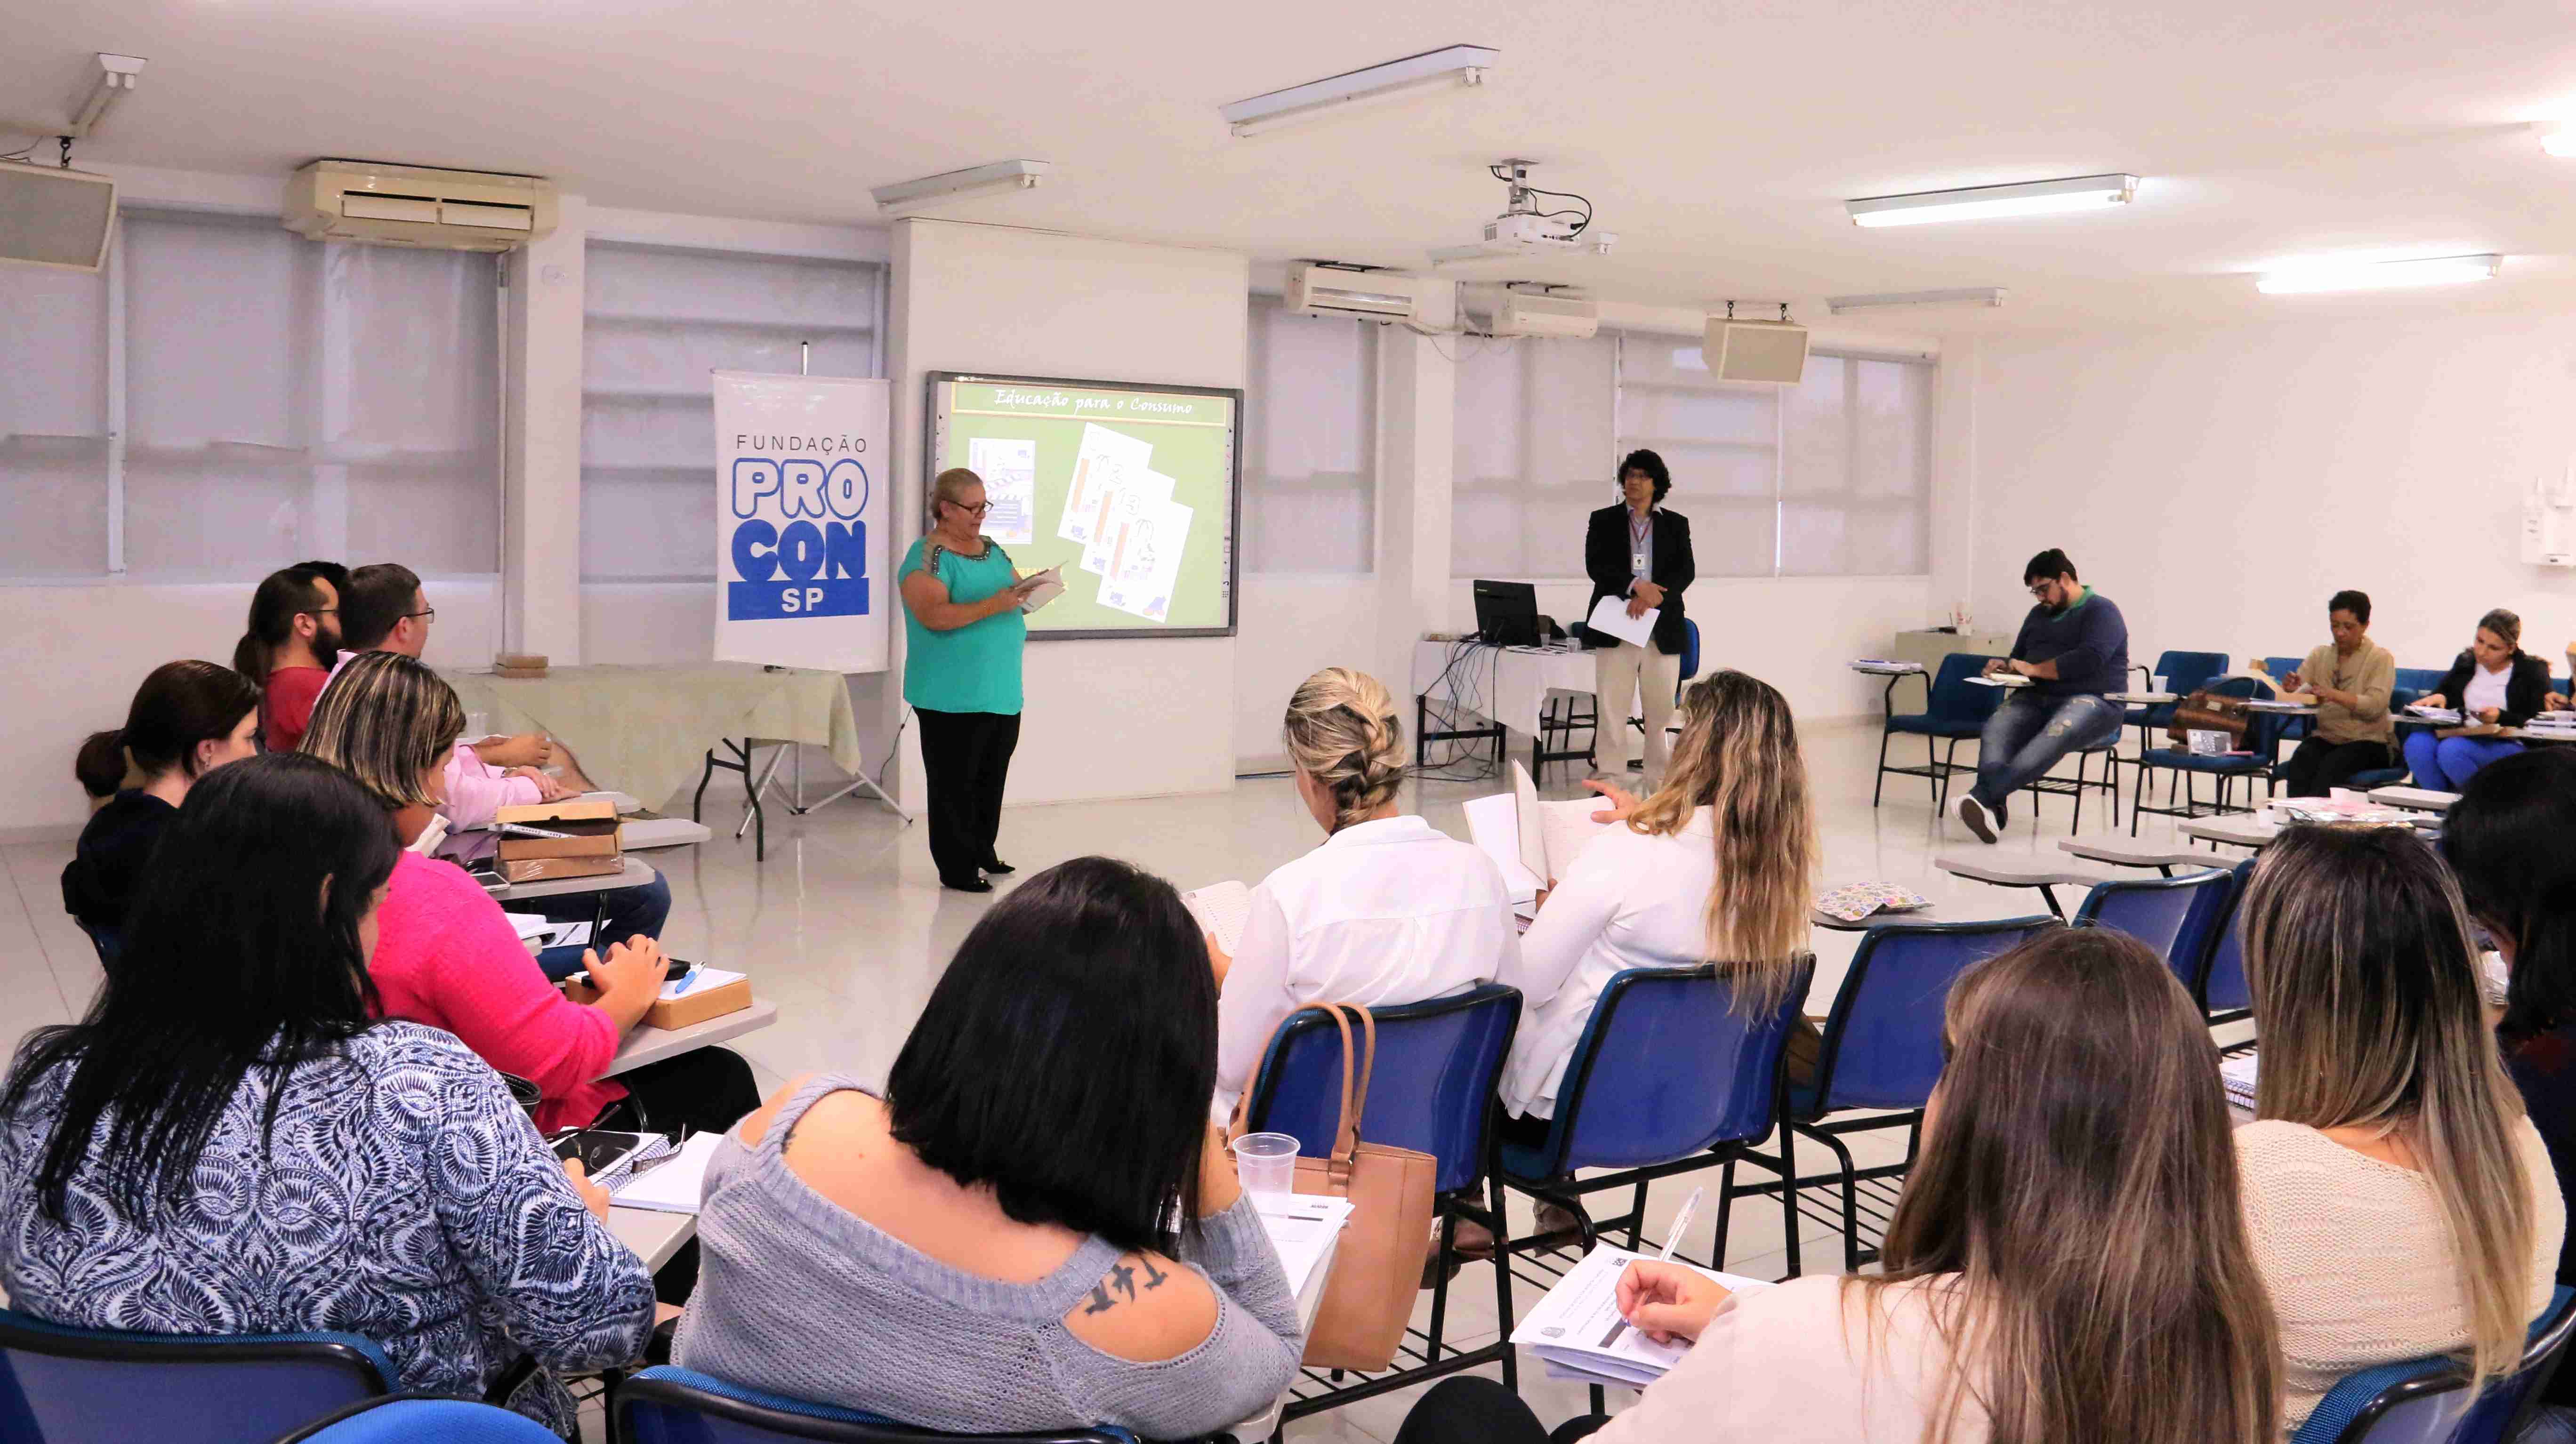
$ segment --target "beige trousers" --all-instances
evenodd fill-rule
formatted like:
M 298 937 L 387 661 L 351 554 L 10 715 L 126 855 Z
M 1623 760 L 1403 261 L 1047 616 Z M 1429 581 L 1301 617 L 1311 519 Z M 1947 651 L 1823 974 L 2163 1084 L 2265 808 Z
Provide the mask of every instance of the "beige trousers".
M 1669 748 L 1667 728 L 1672 718 L 1679 679 L 1679 657 L 1622 641 L 1594 652 L 1599 723 L 1595 743 L 1596 765 L 1600 772 L 1614 776 L 1624 774 L 1631 751 L 1630 716 L 1641 716 L 1644 722 L 1644 770 L 1648 776 L 1659 780 L 1666 770 Z

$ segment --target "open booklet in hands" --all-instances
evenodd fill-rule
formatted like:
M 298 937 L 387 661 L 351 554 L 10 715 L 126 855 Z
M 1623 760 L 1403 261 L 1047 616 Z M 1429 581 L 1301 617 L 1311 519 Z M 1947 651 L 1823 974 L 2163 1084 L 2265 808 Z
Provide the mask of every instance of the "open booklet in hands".
M 1687 1354 L 1691 1344 L 1679 1339 L 1659 1343 L 1637 1329 L 1621 1314 L 1618 1303 L 1618 1281 L 1631 1263 L 1649 1256 L 1603 1244 L 1579 1261 L 1532 1309 L 1510 1339 L 1542 1360 L 1550 1376 L 1583 1383 L 1642 1388 L 1663 1376 Z M 1691 1268 L 1737 1295 L 1775 1287 L 1769 1282 L 1675 1262 L 1671 1266 Z
M 1577 854 L 1612 825 L 1593 821 L 1593 815 L 1614 806 L 1607 798 L 1591 796 L 1568 800 L 1541 801 L 1529 772 L 1516 760 L 1509 765 L 1512 791 L 1469 800 L 1463 806 L 1471 842 L 1496 860 L 1515 905 L 1530 903 L 1538 892 L 1564 876 Z

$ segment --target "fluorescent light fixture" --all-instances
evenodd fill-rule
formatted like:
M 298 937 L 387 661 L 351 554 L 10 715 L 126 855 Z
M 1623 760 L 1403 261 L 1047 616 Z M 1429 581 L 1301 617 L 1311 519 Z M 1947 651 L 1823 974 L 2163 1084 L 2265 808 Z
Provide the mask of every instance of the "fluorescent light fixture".
M 2563 158 L 2576 157 L 2576 122 L 2549 129 L 2542 138 L 2542 149 L 2550 156 Z
M 1016 159 L 935 175 L 873 189 L 871 194 L 881 210 L 890 212 L 940 201 L 1035 188 L 1053 168 L 1049 162 Z
M 1850 200 L 1845 205 L 1854 224 L 1865 227 L 1896 226 L 1994 217 L 2096 209 L 2131 202 L 2141 178 L 2126 174 L 2101 175 Z
M 1499 58 L 1499 51 L 1488 47 L 1459 44 L 1227 104 L 1220 111 L 1236 136 L 1248 138 L 1312 118 L 1325 111 L 1356 102 L 1386 98 L 1447 84 L 1476 87 Z
M 99 72 L 74 102 L 74 119 L 65 133 L 75 139 L 86 139 L 114 105 L 127 93 L 134 89 L 139 71 L 147 62 L 145 58 L 97 52 L 95 59 Z
M 1829 313 L 1838 314 L 1861 310 L 1932 307 L 1958 305 L 2001 307 L 2006 291 L 2000 287 L 1978 287 L 1974 288 L 1930 290 L 1915 292 L 1833 296 L 1825 298 Z
M 2488 280 L 2499 274 L 2501 255 L 2481 254 L 2380 262 L 2326 262 L 2307 264 L 2261 275 L 2257 289 L 2264 294 L 2292 294 L 2437 286 Z

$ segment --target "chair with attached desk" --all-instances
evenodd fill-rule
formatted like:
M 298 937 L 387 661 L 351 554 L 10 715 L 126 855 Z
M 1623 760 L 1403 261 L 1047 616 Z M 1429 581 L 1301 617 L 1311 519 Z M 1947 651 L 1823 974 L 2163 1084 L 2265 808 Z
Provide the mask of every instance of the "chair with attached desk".
M 617 1383 L 608 1405 L 617 1438 L 628 1444 L 1004 1444 L 1136 1444 L 1135 1436 L 1121 1428 L 1074 1428 L 1002 1435 L 945 1433 L 897 1423 L 863 1411 L 791 1399 L 674 1366 L 650 1366 Z
M 1795 964 L 1779 1003 L 1761 1012 L 1739 1006 L 1735 984 L 1715 966 L 1625 969 L 1607 982 L 1567 1063 L 1544 1144 L 1534 1147 L 1501 1142 L 1493 1171 L 1495 1215 L 1505 1218 L 1504 1191 L 1511 1188 L 1565 1206 L 1581 1218 L 1580 1195 L 1633 1187 L 1629 1210 L 1613 1218 L 1587 1221 L 1587 1236 L 1626 1227 L 1631 1250 L 1640 1247 L 1649 1186 L 1657 1178 L 1722 1166 L 1711 1267 L 1724 1268 L 1736 1162 L 1773 1128 L 1784 1047 L 1813 976 L 1811 954 Z M 1511 1260 L 1525 1253 L 1540 1268 L 1557 1273 L 1544 1256 L 1558 1247 L 1543 1239 L 1496 1239 L 1502 1319 L 1514 1318 L 1509 1297 Z M 1795 1206 L 1784 1190 L 1784 1211 Z M 1550 1281 L 1523 1277 L 1542 1288 Z M 1795 1233 L 1794 1211 L 1785 1223 Z
M 2154 676 L 2164 677 L 2163 690 L 2184 699 L 2227 670 L 2229 654 L 2212 652 L 2168 651 L 2161 653 L 2152 669 L 2134 664 L 2130 669 L 2152 684 Z M 2128 707 L 2123 719 L 2124 725 L 2139 728 L 2141 754 L 2152 746 L 2154 734 L 2169 725 L 2179 702 L 2167 702 Z M 2142 796 L 2146 780 L 2143 772 L 2138 780 Z
M 1515 1356 L 1503 1340 L 1464 1350 L 1444 1344 L 1450 1266 L 1460 1220 L 1479 1222 L 1499 1240 L 1507 1233 L 1498 1183 L 1490 1188 L 1490 1208 L 1477 1187 L 1487 1182 L 1496 1087 L 1521 1015 L 1522 993 L 1491 982 L 1441 999 L 1368 1010 L 1375 1020 L 1376 1048 L 1361 1107 L 1362 1141 L 1428 1153 L 1435 1159 L 1434 1210 L 1440 1229 L 1437 1269 L 1426 1330 L 1406 1330 L 1421 1345 L 1400 1344 L 1396 1366 L 1351 1384 L 1307 1368 L 1283 1411 L 1283 1422 L 1499 1359 L 1504 1383 L 1517 1386 Z M 1322 1156 L 1339 1130 L 1344 1074 L 1342 1036 L 1330 1013 L 1309 1006 L 1284 1019 L 1271 1041 L 1246 1093 L 1243 1130 L 1281 1132 L 1300 1140 L 1303 1155 Z M 1509 1318 L 1507 1272 L 1497 1258 L 1496 1296 L 1502 1317 Z
M 2027 916 L 2003 920 L 1940 924 L 1882 924 L 1864 932 L 1819 1035 L 1811 1078 L 1786 1078 L 1779 1092 L 1777 1159 L 1747 1149 L 1740 1155 L 1776 1177 L 1734 1190 L 1734 1197 L 1785 1191 L 1793 1225 L 1787 1232 L 1787 1273 L 1794 1278 L 1802 1270 L 1800 1237 L 1793 1218 L 1807 1212 L 1799 1189 L 1834 1184 L 1840 1191 L 1840 1216 L 1811 1215 L 1838 1224 L 1844 1236 L 1846 1273 L 1878 1257 L 1878 1248 L 1863 1242 L 1863 1210 L 1881 1237 L 1919 1146 L 1922 1111 L 1943 1070 L 1945 1007 L 1950 987 L 1964 970 L 2061 924 L 2049 917 Z M 1842 1140 L 1849 1135 L 1893 1128 L 1907 1129 L 1905 1156 L 1899 1163 L 1860 1168 Z M 1837 1157 L 1837 1172 L 1803 1177 L 1796 1172 L 1795 1140 L 1802 1135 L 1826 1146 Z M 1834 1115 L 1864 1111 L 1870 1116 L 1837 1119 Z
M 2198 776 L 2209 775 L 2218 781 L 2218 793 L 2210 813 L 2251 811 L 2231 804 L 2233 783 L 2240 778 L 2247 779 L 2249 802 L 2259 803 L 2253 792 L 2253 780 L 2271 776 L 2284 717 L 2280 714 L 2258 711 L 2247 714 L 2243 749 L 2219 755 L 2195 754 L 2182 747 L 2143 748 L 2137 760 L 2141 777 L 2131 810 L 2131 832 L 2134 837 L 2141 813 L 2183 818 L 2203 816 L 2193 785 Z M 2201 688 L 2216 697 L 2270 700 L 2276 695 L 2267 683 L 2249 676 L 2219 678 Z M 2150 806 L 2147 776 L 2149 768 L 2166 770 L 2183 778 L 2181 805 L 2171 805 L 2173 788 L 2168 786 L 2168 806 Z
M 2251 1018 L 2250 987 L 2244 970 L 2240 921 L 2243 901 L 2258 859 L 2249 857 L 2233 866 L 2224 910 L 2206 937 L 2207 955 L 2191 985 L 2195 1000 L 2213 1026 Z M 2230 1046 L 2229 1052 L 2253 1046 L 2251 1040 Z
M 2070 925 L 2108 928 L 2132 935 L 2166 960 L 2187 990 L 2197 985 L 2213 930 L 2221 924 L 2230 899 L 2235 874 L 2223 869 L 2211 868 L 2177 877 L 2122 878 L 2096 884 L 2087 895 Z
M 38 1444 L 123 1444 L 127 1441 L 186 1441 L 190 1444 L 264 1444 L 352 1404 L 391 1392 L 399 1374 L 377 1343 L 357 1335 L 327 1332 L 201 1336 L 94 1330 L 52 1323 L 21 1311 L 0 1308 L 0 1439 Z
M 1935 813 L 1945 809 L 1949 777 L 1962 769 L 1954 760 L 1958 741 L 1979 739 L 1985 724 L 2002 700 L 2002 689 L 1975 685 L 1967 679 L 1980 675 L 1991 658 L 1971 653 L 1950 653 L 1928 680 L 1924 712 L 1897 715 L 1892 709 L 1893 690 L 1904 678 L 1891 678 L 1887 690 L 1889 708 L 1884 717 L 1873 808 L 1881 804 L 1885 776 L 1892 774 L 1926 777 Z M 1926 762 L 1919 766 L 1889 764 L 1886 753 L 1893 735 L 1922 736 L 1926 742 Z M 1936 742 L 1947 742 L 1945 755 L 1935 760 L 1932 750 Z
M 2540 1406 L 2562 1362 L 2571 1333 L 2576 1333 L 2576 1290 L 2563 1285 L 2554 1290 L 2550 1305 L 2529 1327 L 2520 1369 L 2506 1380 L 2464 1400 L 2466 1380 L 2456 1358 L 2440 1355 L 2382 1365 L 2348 1374 L 2331 1389 L 2291 1437 L 2291 1444 L 2504 1444 L 2519 1437 Z

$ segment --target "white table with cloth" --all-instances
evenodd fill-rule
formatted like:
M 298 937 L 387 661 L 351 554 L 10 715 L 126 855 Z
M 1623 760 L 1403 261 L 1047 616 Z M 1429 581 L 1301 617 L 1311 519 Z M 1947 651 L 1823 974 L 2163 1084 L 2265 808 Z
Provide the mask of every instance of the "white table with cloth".
M 444 671 L 468 711 L 486 712 L 499 733 L 542 731 L 567 744 L 595 783 L 632 794 L 657 809 L 701 774 L 707 752 L 727 738 L 821 745 L 844 772 L 860 775 L 865 761 L 845 677 L 837 672 L 770 668 L 751 663 L 709 662 L 667 665 L 598 665 L 555 668 L 543 678 L 502 678 L 485 671 Z
M 1551 689 L 1590 695 L 1595 687 L 1596 665 L 1590 651 L 1495 646 L 1481 643 L 1423 640 L 1414 644 L 1410 688 L 1416 699 L 1417 764 L 1427 762 L 1427 743 L 1440 740 L 1493 740 L 1498 764 L 1507 740 L 1506 729 L 1526 731 L 1536 738 L 1541 731 L 1542 711 Z M 1583 749 L 1550 753 L 1534 749 L 1534 776 L 1543 762 L 1585 756 Z M 1433 726 L 1430 712 L 1437 707 L 1447 718 L 1447 728 Z M 1479 729 L 1466 724 L 1469 716 L 1486 718 L 1490 725 Z

